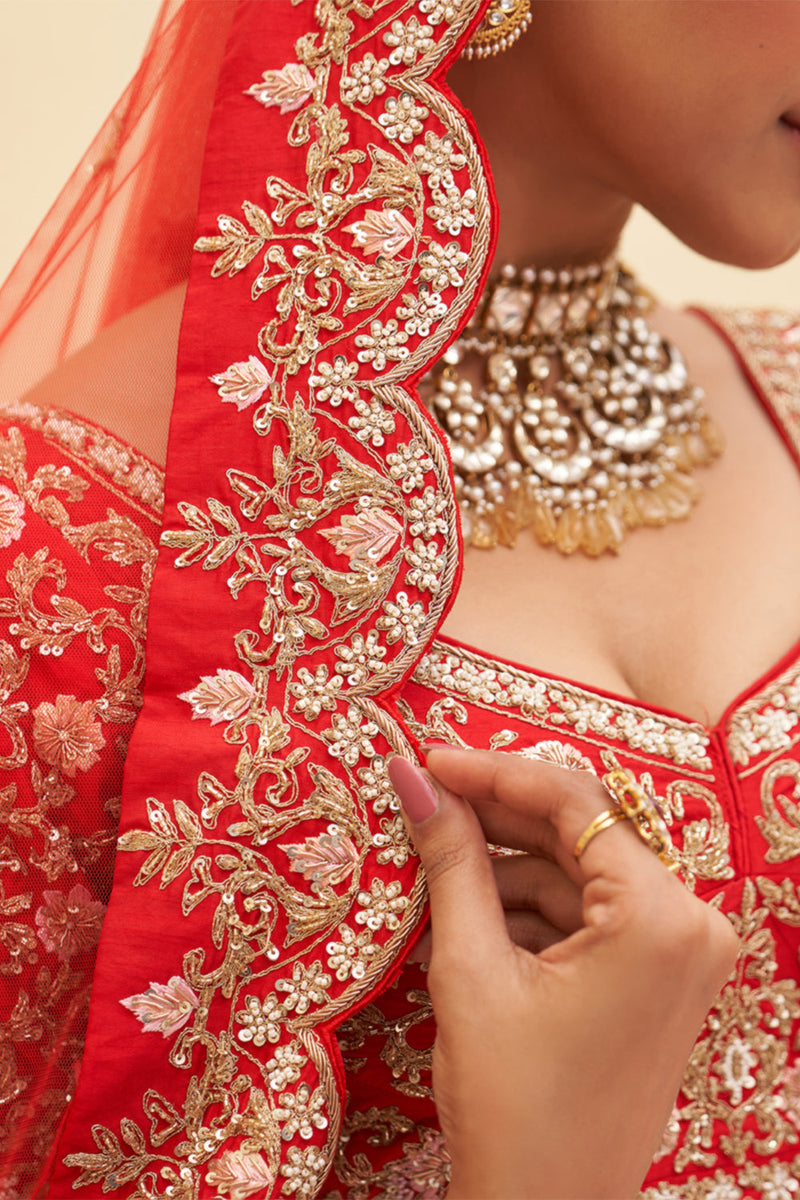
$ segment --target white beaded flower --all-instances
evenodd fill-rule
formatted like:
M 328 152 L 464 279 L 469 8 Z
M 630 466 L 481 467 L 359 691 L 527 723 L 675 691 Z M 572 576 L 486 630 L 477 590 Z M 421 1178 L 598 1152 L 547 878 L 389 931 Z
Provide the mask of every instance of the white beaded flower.
M 301 1070 L 308 1060 L 306 1055 L 300 1053 L 296 1042 L 289 1045 L 281 1045 L 276 1047 L 274 1055 L 265 1065 L 265 1069 L 271 1090 L 278 1091 L 284 1089 L 287 1084 L 294 1083 L 300 1078 Z
M 334 715 L 331 728 L 323 732 L 323 736 L 329 743 L 328 749 L 331 756 L 340 760 L 349 766 L 354 767 L 361 756 L 370 759 L 376 752 L 371 740 L 379 734 L 378 726 L 373 722 L 364 720 L 361 711 L 354 705 L 349 705 L 346 717 L 340 713 Z
M 465 168 L 467 161 L 466 156 L 461 153 L 450 137 L 440 138 L 431 131 L 427 131 L 423 142 L 414 146 L 413 153 L 418 172 L 422 175 L 428 175 L 431 189 L 454 186 L 453 171 Z
M 359 768 L 356 774 L 361 782 L 359 789 L 359 798 L 366 805 L 371 806 L 374 812 L 379 815 L 388 810 L 396 813 L 399 809 L 399 801 L 389 780 L 384 759 L 380 756 L 375 756 L 368 767 Z
M 379 671 L 382 667 L 387 647 L 381 646 L 377 630 L 370 630 L 365 638 L 361 633 L 354 633 L 349 646 L 343 645 L 336 647 L 336 670 L 344 676 L 350 686 L 359 686 L 369 674 Z
M 357 346 L 361 347 L 357 357 L 361 363 L 371 363 L 374 371 L 382 371 L 386 366 L 387 360 L 400 361 L 407 357 L 410 352 L 404 344 L 408 339 L 408 334 L 399 329 L 396 319 L 392 318 L 383 325 L 377 318 L 370 323 L 370 333 L 356 336 L 355 341 Z
M 323 710 L 334 711 L 336 707 L 336 701 L 344 682 L 343 678 L 337 674 L 328 679 L 328 667 L 320 664 L 313 673 L 305 667 L 299 668 L 297 681 L 290 684 L 288 690 L 296 699 L 294 709 L 304 715 L 306 719 L 315 720 Z
M 389 97 L 385 102 L 385 112 L 379 116 L 378 121 L 383 128 L 387 137 L 408 144 L 422 132 L 422 123 L 430 113 L 424 105 L 417 105 L 413 96 L 407 92 L 402 92 L 399 97 Z
M 444 513 L 447 506 L 447 502 L 445 497 L 436 493 L 433 487 L 427 486 L 421 494 L 410 497 L 408 503 L 409 531 L 412 537 L 424 537 L 430 539 L 438 533 L 446 533 L 448 528 Z
M 441 292 L 448 286 L 459 287 L 464 283 L 460 272 L 468 261 L 468 255 L 462 250 L 456 241 L 444 245 L 434 242 L 430 243 L 420 256 L 420 277 L 431 284 L 433 290 Z
M 282 1195 L 292 1195 L 297 1200 L 311 1200 L 319 1188 L 330 1165 L 325 1157 L 317 1149 L 310 1147 L 301 1150 L 296 1147 L 289 1147 L 286 1161 L 280 1166 L 281 1174 L 287 1178 L 281 1189 Z
M 363 910 L 356 913 L 355 919 L 357 924 L 365 925 L 373 932 L 378 932 L 385 926 L 387 930 L 393 931 L 399 928 L 403 913 L 408 905 L 408 898 L 402 894 L 402 884 L 396 880 L 386 885 L 383 880 L 373 878 L 369 892 L 363 890 L 357 894 L 357 902 Z
M 460 5 L 458 0 L 419 0 L 419 8 L 430 24 L 435 25 L 444 21 L 451 22 L 455 20 L 459 12 Z
M 337 355 L 332 364 L 322 362 L 317 364 L 318 374 L 311 376 L 309 382 L 315 390 L 315 398 L 322 403 L 330 403 L 332 407 L 338 407 L 345 401 L 352 403 L 357 397 L 358 393 L 351 383 L 358 371 L 358 364 L 348 362 L 344 356 Z
M 341 93 L 343 101 L 348 104 L 360 103 L 367 104 L 375 97 L 386 91 L 384 76 L 390 63 L 387 58 L 376 59 L 373 53 L 368 52 L 362 60 L 350 65 L 348 74 L 344 75 L 341 81 Z
M 389 55 L 389 60 L 394 66 L 402 63 L 409 65 L 433 47 L 434 43 L 432 36 L 433 30 L 429 24 L 421 24 L 416 16 L 412 16 L 405 24 L 399 20 L 393 21 L 389 32 L 384 33 L 383 41 L 389 46 L 395 47 Z
M 437 229 L 456 237 L 464 228 L 472 228 L 475 224 L 475 207 L 477 195 L 473 188 L 468 188 L 462 193 L 454 186 L 449 186 L 443 191 L 437 188 L 433 193 L 434 202 L 427 210 L 428 215 L 433 219 Z
M 261 1002 L 256 996 L 248 995 L 245 999 L 245 1011 L 235 1012 L 235 1020 L 244 1027 L 237 1034 L 239 1041 L 246 1043 L 250 1042 L 259 1047 L 268 1042 L 276 1042 L 280 1039 L 281 1026 L 286 1016 L 286 1009 L 274 994 L 270 994 Z
M 387 462 L 391 478 L 400 483 L 403 491 L 408 493 L 417 488 L 422 488 L 425 481 L 425 473 L 433 469 L 433 462 L 418 439 L 413 438 L 411 442 L 399 444 L 394 451 L 387 456 Z
M 340 925 L 338 930 L 341 941 L 330 941 L 326 947 L 329 969 L 335 972 L 337 980 L 343 982 L 350 978 L 359 979 L 364 977 L 369 959 L 378 953 L 379 947 L 372 943 L 370 935 L 366 930 L 356 934 L 348 925 Z
M 425 542 L 419 538 L 415 538 L 412 547 L 407 548 L 405 552 L 405 559 L 411 568 L 407 575 L 408 582 L 423 590 L 436 594 L 441 586 L 441 578 L 446 558 L 440 552 L 438 545 L 434 542 Z
M 404 328 L 407 334 L 425 337 L 429 335 L 433 323 L 439 321 L 447 312 L 447 307 L 443 302 L 440 294 L 429 289 L 427 285 L 422 284 L 418 294 L 406 293 L 402 296 L 403 303 L 397 309 L 397 314 L 404 322 Z
M 291 980 L 283 979 L 276 982 L 276 990 L 287 993 L 283 1003 L 286 1009 L 295 1011 L 297 1015 L 304 1015 L 312 1004 L 324 1004 L 327 999 L 327 990 L 332 982 L 331 976 L 323 972 L 321 963 L 317 960 L 306 968 L 299 962 L 295 962 Z
M 356 437 L 363 443 L 369 442 L 377 448 L 385 444 L 385 435 L 395 433 L 395 415 L 375 398 L 369 400 L 359 397 L 355 402 L 356 415 L 349 418 L 348 424 L 356 433 Z
M 382 865 L 392 863 L 395 867 L 400 868 L 404 866 L 408 860 L 410 847 L 404 823 L 400 815 L 394 815 L 381 821 L 381 832 L 373 835 L 373 845 L 378 849 L 377 862 Z
M 279 1105 L 274 1111 L 276 1118 L 282 1122 L 281 1136 L 285 1140 L 290 1140 L 298 1134 L 306 1141 L 313 1137 L 314 1129 L 325 1129 L 328 1125 L 328 1119 L 324 1116 L 325 1098 L 322 1089 L 318 1088 L 312 1093 L 308 1084 L 301 1084 L 296 1093 L 284 1092 L 278 1097 Z
M 384 601 L 384 615 L 378 618 L 376 623 L 378 628 L 386 632 L 386 639 L 389 645 L 401 639 L 406 645 L 416 645 L 419 640 L 419 632 L 426 623 L 426 614 L 421 601 L 410 602 L 405 592 L 399 592 L 396 598 L 396 602 Z

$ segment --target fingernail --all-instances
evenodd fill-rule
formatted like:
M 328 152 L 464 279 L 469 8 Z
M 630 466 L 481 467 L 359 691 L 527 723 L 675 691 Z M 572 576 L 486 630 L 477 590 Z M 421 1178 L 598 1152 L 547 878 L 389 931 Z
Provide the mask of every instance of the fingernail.
M 420 769 L 404 758 L 396 756 L 389 760 L 387 767 L 390 780 L 400 800 L 406 814 L 412 823 L 420 823 L 434 814 L 438 807 L 438 797 L 427 779 Z
M 433 750 L 443 749 L 452 750 L 459 750 L 462 748 L 443 741 L 430 740 L 426 740 L 421 743 L 421 747 L 426 753 Z

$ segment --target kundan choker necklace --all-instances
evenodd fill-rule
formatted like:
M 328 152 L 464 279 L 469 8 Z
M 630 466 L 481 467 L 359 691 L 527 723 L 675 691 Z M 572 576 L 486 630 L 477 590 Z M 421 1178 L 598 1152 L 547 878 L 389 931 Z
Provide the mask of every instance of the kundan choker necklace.
M 681 353 L 648 326 L 646 315 L 653 302 L 614 257 L 601 264 L 564 270 L 502 268 L 499 280 L 488 284 L 471 323 L 422 385 L 425 402 L 449 439 L 465 542 L 480 547 L 514 544 L 520 530 L 530 526 L 538 540 L 567 554 L 580 550 L 591 556 L 618 550 L 627 532 L 641 525 L 660 525 L 686 517 L 701 491 L 691 473 L 695 467 L 708 464 L 722 451 L 722 439 L 703 409 L 703 391 L 690 383 Z M 466 374 L 473 365 L 472 377 L 483 381 L 475 387 Z

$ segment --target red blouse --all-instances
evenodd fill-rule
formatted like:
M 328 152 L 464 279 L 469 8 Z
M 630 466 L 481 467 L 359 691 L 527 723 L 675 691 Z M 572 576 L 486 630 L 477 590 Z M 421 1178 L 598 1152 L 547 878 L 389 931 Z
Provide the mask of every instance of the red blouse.
M 96 942 L 109 889 L 124 752 L 139 703 L 146 603 L 154 558 L 162 480 L 158 469 L 108 435 L 72 416 L 24 405 L 4 411 L 0 448 L 0 543 L 5 557 L 0 602 L 0 721 L 5 729 L 0 878 L 3 890 L 0 1093 L 4 1111 L 0 1166 L 3 1200 L 37 1194 L 46 1183 L 50 1146 L 70 1099 L 79 1065 Z M 714 729 L 650 706 L 543 675 L 440 637 L 429 649 L 395 703 L 414 735 L 550 759 L 574 769 L 605 770 L 613 755 L 659 798 L 672 825 L 686 884 L 728 913 L 742 939 L 742 954 L 698 1041 L 644 1196 L 661 1200 L 793 1200 L 800 1187 L 800 985 L 797 966 L 800 936 L 800 645 L 735 702 Z M 423 970 L 413 965 L 338 1032 L 349 1092 L 339 1154 L 322 1194 L 350 1199 L 439 1197 L 447 1186 L 447 1155 L 436 1122 L 429 1074 L 434 1030 Z M 800 445 L 796 392 L 800 369 L 794 326 L 784 317 L 744 313 L 714 318 L 738 349 L 750 378 L 792 447 Z M 372 803 L 381 821 L 379 861 L 402 866 L 408 853 L 394 799 L 377 785 Z M 359 946 L 329 942 L 325 949 L 330 973 L 357 969 Z M 278 1090 L 292 1077 L 289 1059 L 269 1076 Z
M 2 786 L 0 796 L 0 1195 L 6 1200 L 30 1196 L 74 1086 L 81 1058 L 96 947 L 111 882 L 125 751 L 141 701 L 146 613 L 160 521 L 162 475 L 151 463 L 106 433 L 65 413 L 22 404 L 4 410 L 0 432 L 0 705 Z

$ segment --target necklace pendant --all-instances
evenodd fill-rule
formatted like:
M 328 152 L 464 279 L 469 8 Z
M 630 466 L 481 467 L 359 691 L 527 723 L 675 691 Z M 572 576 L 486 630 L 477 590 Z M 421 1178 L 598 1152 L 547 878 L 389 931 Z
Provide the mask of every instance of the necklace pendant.
M 709 464 L 722 452 L 722 439 L 703 408 L 703 393 L 689 382 L 681 353 L 651 329 L 644 316 L 651 302 L 614 257 L 604 263 L 568 271 L 503 268 L 500 281 L 489 285 L 471 325 L 447 353 L 447 364 L 432 373 L 429 407 L 449 439 L 465 542 L 480 548 L 514 545 L 521 530 L 529 528 L 542 545 L 554 546 L 565 555 L 581 552 L 593 557 L 618 552 L 627 533 L 641 526 L 658 526 L 688 517 L 701 492 L 692 472 Z M 473 379 L 461 373 L 473 365 Z

